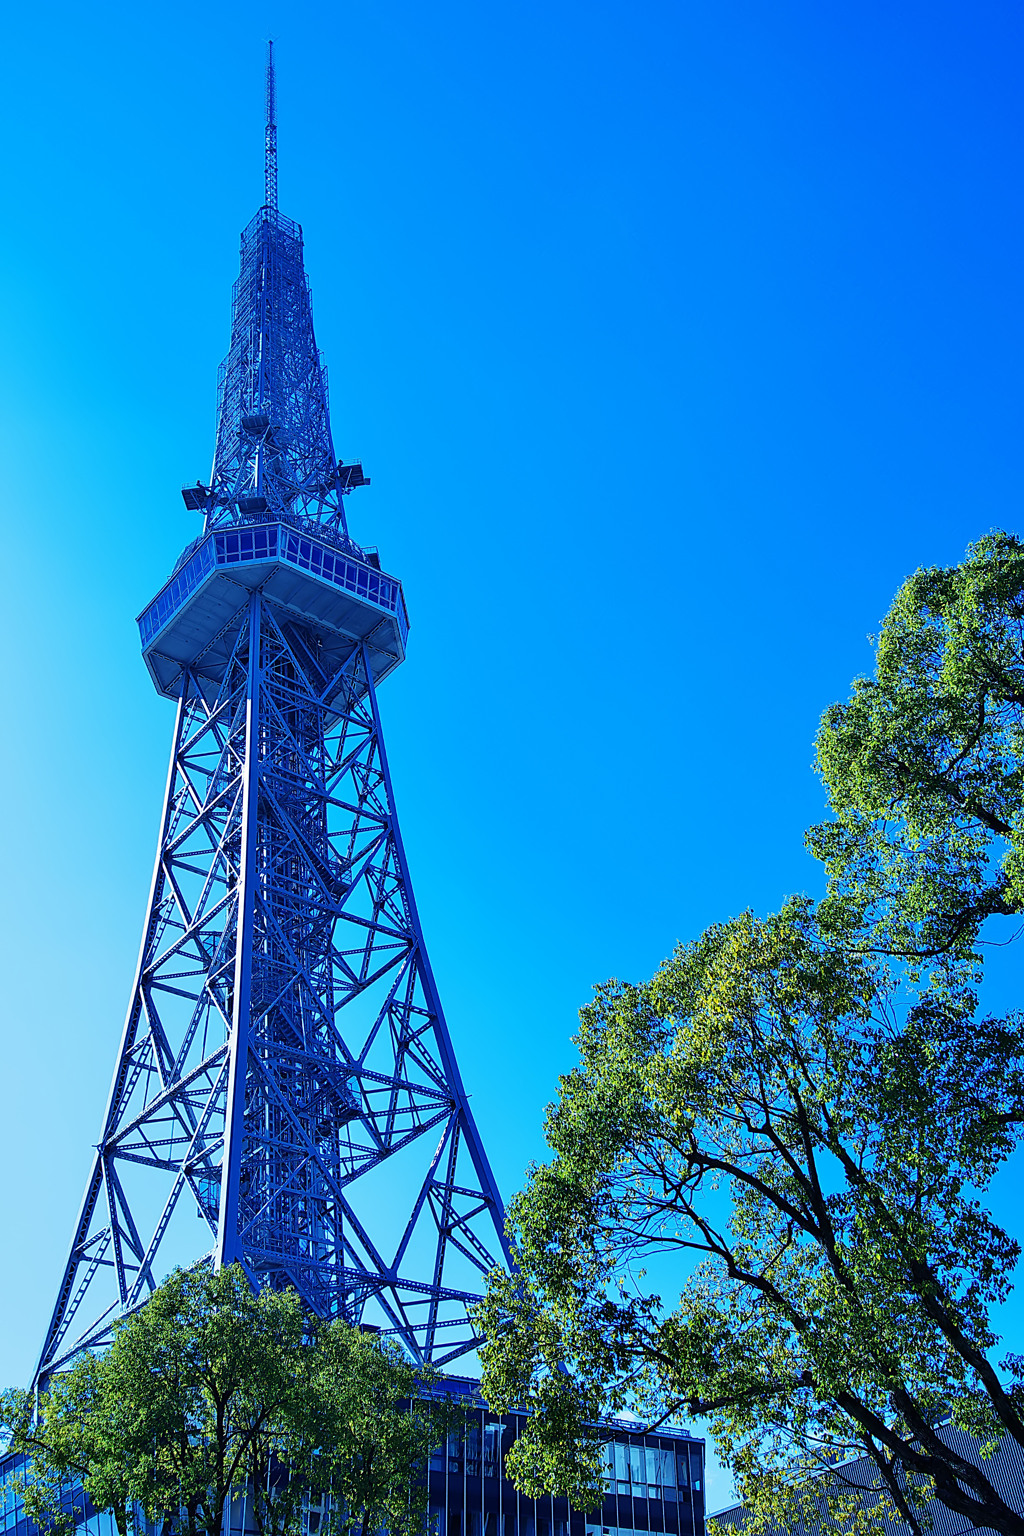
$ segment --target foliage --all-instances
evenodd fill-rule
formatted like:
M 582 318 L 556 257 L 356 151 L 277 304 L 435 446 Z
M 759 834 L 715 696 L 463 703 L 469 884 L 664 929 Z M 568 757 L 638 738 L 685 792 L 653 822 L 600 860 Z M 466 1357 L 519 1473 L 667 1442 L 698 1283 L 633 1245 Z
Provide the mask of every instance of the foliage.
M 126 1465 L 119 1451 L 129 1431 L 131 1416 L 115 1398 L 103 1398 L 98 1388 L 94 1359 L 90 1355 L 78 1363 L 73 1373 L 62 1379 L 56 1395 L 59 1401 L 45 1453 L 39 1453 L 38 1428 L 34 1423 L 35 1398 L 33 1394 L 11 1389 L 0 1395 L 0 1423 L 13 1451 L 33 1452 L 29 1475 L 16 1481 L 26 1514 L 39 1528 L 69 1534 L 83 1513 L 82 1482 L 97 1504 L 112 1511 L 118 1532 L 125 1536 L 130 1524 L 130 1495 Z
M 849 945 L 867 942 L 912 960 L 947 955 L 961 959 L 971 956 L 981 925 L 988 916 L 1024 912 L 1024 549 L 1018 538 L 998 533 L 977 542 L 959 566 L 918 571 L 900 590 L 878 637 L 875 677 L 858 679 L 849 702 L 826 710 L 817 739 L 818 762 L 836 818 L 810 831 L 809 846 L 827 864 L 831 889 L 821 917 Z
M 534 1168 L 509 1213 L 519 1275 L 492 1277 L 478 1320 L 485 1331 L 483 1394 L 496 1410 L 525 1401 L 535 1412 L 509 1463 L 523 1492 L 568 1492 L 578 1507 L 593 1507 L 602 1494 L 593 1424 L 603 1412 L 631 1409 L 653 1424 L 678 1411 L 707 1416 L 721 1457 L 732 1469 L 754 1532 L 822 1517 L 855 1531 L 880 1530 L 885 1514 L 899 1514 L 919 1532 L 930 1497 L 1007 1536 L 1024 1536 L 1024 1519 L 937 1431 L 947 1418 L 991 1449 L 1007 1434 L 1024 1445 L 1024 1380 L 1019 1359 L 996 1363 L 991 1310 L 1008 1296 L 1019 1249 L 979 1200 L 1018 1140 L 1024 1109 L 1024 1019 L 979 1017 L 975 993 L 978 933 L 985 916 L 1024 908 L 1021 736 L 1024 695 L 1024 548 L 1001 534 L 978 544 L 955 570 L 920 572 L 901 590 L 878 643 L 878 675 L 824 717 L 818 755 L 837 819 L 809 835 L 828 865 L 830 891 L 821 909 L 797 899 L 763 921 L 748 913 L 681 947 L 646 984 L 607 983 L 581 1015 L 579 1068 L 564 1078 L 546 1126 L 552 1161 Z M 842 1464 L 865 1454 L 876 1467 L 875 1493 L 867 1499 L 847 1482 Z
M 385 1526 L 397 1536 L 408 1536 L 421 1526 L 427 1495 L 416 1476 L 431 1448 L 447 1433 L 450 1415 L 443 1404 L 420 1400 L 433 1382 L 405 1360 L 398 1348 L 342 1323 L 322 1324 L 305 1316 L 295 1292 L 253 1291 L 239 1266 L 216 1273 L 204 1269 L 173 1274 L 140 1310 L 120 1323 L 104 1355 L 83 1354 L 41 1399 L 37 1415 L 28 1394 L 5 1393 L 2 1414 L 14 1448 L 30 1458 L 23 1494 L 37 1523 L 61 1531 L 74 1522 L 74 1494 L 82 1488 L 97 1508 L 112 1511 L 121 1536 L 136 1526 L 139 1514 L 182 1536 L 220 1536 L 225 1507 L 245 1491 L 261 1536 L 295 1536 L 305 1500 L 323 1501 L 325 1531 L 367 1533 Z
M 307 1380 L 304 1444 L 313 1453 L 307 1476 L 311 1486 L 334 1500 L 342 1530 L 369 1536 L 369 1532 L 386 1531 L 392 1536 L 412 1536 L 423 1529 L 428 1497 L 424 1470 L 431 1451 L 442 1444 L 461 1420 L 460 1412 L 441 1396 L 430 1396 L 438 1378 L 428 1367 L 413 1368 L 397 1344 L 379 1340 L 338 1323 L 319 1329 Z

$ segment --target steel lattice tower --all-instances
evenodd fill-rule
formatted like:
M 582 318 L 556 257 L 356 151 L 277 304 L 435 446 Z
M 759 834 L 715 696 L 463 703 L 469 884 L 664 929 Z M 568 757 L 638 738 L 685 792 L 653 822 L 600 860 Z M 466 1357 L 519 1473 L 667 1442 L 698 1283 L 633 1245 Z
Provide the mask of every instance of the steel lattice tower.
M 400 834 L 378 712 L 376 687 L 404 658 L 408 624 L 401 585 L 348 535 L 343 496 L 366 481 L 360 465 L 339 462 L 331 438 L 326 377 L 314 336 L 300 227 L 278 213 L 274 70 L 268 54 L 265 204 L 243 232 L 229 353 L 221 369 L 215 455 L 210 483 L 185 489 L 185 503 L 204 514 L 204 528 L 138 621 L 145 661 L 158 691 L 178 706 L 144 938 L 97 1153 L 36 1375 L 42 1381 L 82 1349 L 103 1344 L 115 1319 L 139 1305 L 176 1262 L 242 1263 L 254 1285 L 293 1286 L 319 1316 L 371 1322 L 401 1339 L 414 1357 L 443 1365 L 476 1345 L 467 1310 L 485 1271 L 506 1262 L 502 1204 L 472 1117 L 426 953 Z

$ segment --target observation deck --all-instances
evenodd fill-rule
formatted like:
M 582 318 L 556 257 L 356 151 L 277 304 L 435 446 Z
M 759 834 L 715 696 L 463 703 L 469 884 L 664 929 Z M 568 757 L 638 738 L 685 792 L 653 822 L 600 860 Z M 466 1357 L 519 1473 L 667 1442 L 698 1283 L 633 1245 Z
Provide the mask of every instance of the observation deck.
M 337 672 L 356 648 L 364 642 L 375 685 L 404 660 L 409 621 L 400 581 L 375 567 L 373 559 L 348 541 L 337 543 L 326 529 L 274 518 L 214 528 L 186 552 L 169 580 L 138 618 L 144 660 L 159 694 L 172 698 L 180 696 L 185 670 L 216 685 L 223 676 L 237 631 L 254 589 L 316 635 L 324 670 Z

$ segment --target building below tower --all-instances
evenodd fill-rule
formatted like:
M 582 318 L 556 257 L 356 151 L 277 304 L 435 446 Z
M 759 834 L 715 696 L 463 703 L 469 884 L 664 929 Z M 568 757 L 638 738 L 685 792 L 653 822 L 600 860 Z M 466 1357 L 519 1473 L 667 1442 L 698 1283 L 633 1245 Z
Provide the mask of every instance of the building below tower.
M 624 1420 L 608 1420 L 600 1427 L 605 1443 L 605 1498 L 600 1509 L 586 1514 L 570 1508 L 567 1499 L 552 1497 L 532 1499 L 519 1493 L 504 1473 L 505 1457 L 526 1423 L 526 1413 L 493 1414 L 484 1404 L 475 1380 L 446 1376 L 443 1388 L 466 1405 L 468 1429 L 430 1457 L 429 1476 L 431 1536 L 634 1536 L 704 1536 L 704 1442 L 679 1428 L 665 1426 L 647 1434 Z
M 586 1513 L 572 1509 L 563 1497 L 528 1498 L 517 1491 L 504 1472 L 505 1457 L 527 1421 L 524 1413 L 493 1414 L 483 1403 L 476 1380 L 446 1376 L 440 1388 L 465 1408 L 467 1426 L 432 1454 L 428 1467 L 429 1509 L 425 1536 L 705 1536 L 704 1499 L 704 1442 L 682 1429 L 664 1426 L 653 1432 L 644 1432 L 623 1420 L 609 1420 L 600 1427 L 606 1446 L 605 1497 L 600 1509 Z M 38 1536 L 37 1529 L 25 1515 L 16 1480 L 24 1465 L 21 1458 L 0 1459 L 0 1533 L 4 1536 Z M 223 1536 L 256 1536 L 246 1498 L 235 1502 Z M 85 1536 L 118 1536 L 111 1515 L 90 1509 L 78 1528 Z M 320 1536 L 322 1512 L 315 1505 L 305 1512 L 302 1536 Z

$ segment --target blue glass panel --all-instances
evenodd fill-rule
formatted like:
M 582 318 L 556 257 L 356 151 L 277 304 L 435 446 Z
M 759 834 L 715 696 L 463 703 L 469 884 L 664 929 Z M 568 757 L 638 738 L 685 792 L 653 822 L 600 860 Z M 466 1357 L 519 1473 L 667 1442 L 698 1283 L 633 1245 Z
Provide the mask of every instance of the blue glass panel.
M 142 642 L 146 646 L 199 585 L 215 563 L 215 555 L 212 540 L 206 540 L 167 585 L 145 612 L 139 622 Z
M 305 537 L 300 537 L 286 529 L 282 542 L 282 556 L 295 565 L 308 570 L 337 586 L 354 593 L 396 613 L 399 605 L 399 589 L 395 583 L 383 575 L 370 571 L 360 563 L 346 559 L 341 553 L 330 550 L 318 542 Z M 399 619 L 403 637 L 407 631 L 407 622 L 402 614 Z
M 276 527 L 251 528 L 217 533 L 215 537 L 217 563 L 232 564 L 252 560 L 267 560 L 276 556 L 278 540 Z

